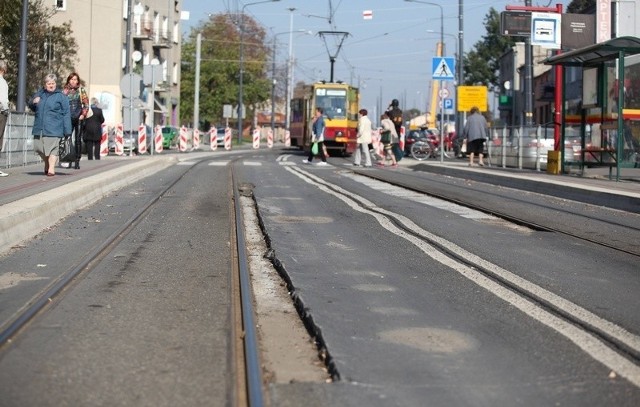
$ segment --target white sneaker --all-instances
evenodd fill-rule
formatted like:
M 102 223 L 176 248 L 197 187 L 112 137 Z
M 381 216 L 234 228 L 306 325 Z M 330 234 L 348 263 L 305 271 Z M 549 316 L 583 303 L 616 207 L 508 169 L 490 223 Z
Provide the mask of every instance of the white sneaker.
M 8 173 L 3 173 L 5 172 L 0 171 L 0 177 L 5 177 L 9 175 Z
M 310 164 L 311 162 L 309 160 L 305 159 L 301 161 L 305 164 Z
M 318 162 L 317 165 L 320 166 L 326 166 L 329 164 L 326 162 L 320 161 L 322 162 Z

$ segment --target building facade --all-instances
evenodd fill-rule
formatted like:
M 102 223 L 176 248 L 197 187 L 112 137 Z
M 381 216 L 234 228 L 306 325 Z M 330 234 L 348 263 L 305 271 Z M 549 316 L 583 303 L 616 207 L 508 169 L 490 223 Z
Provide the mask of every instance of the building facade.
M 74 36 L 78 45 L 78 61 L 76 70 L 84 83 L 90 97 L 96 97 L 103 108 L 108 125 L 114 125 L 132 121 L 134 128 L 143 121 L 149 125 L 176 125 L 179 121 L 181 35 L 180 26 L 181 0 L 50 0 L 57 11 L 51 22 L 54 26 L 70 20 Z M 138 77 L 143 79 L 144 84 L 139 91 L 138 86 L 134 86 L 133 98 L 124 98 L 121 82 Z M 133 111 L 123 113 L 123 106 Z

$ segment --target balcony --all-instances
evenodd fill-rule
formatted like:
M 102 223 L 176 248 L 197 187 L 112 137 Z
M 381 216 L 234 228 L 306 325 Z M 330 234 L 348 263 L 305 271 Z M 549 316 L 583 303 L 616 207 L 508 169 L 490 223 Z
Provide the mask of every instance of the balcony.
M 161 30 L 158 32 L 154 34 L 152 47 L 156 48 L 171 48 L 171 43 L 169 34 L 168 30 Z
M 134 19 L 132 26 L 132 36 L 134 39 L 145 40 L 150 40 L 154 38 L 153 21 L 151 20 L 143 20 L 135 21 Z

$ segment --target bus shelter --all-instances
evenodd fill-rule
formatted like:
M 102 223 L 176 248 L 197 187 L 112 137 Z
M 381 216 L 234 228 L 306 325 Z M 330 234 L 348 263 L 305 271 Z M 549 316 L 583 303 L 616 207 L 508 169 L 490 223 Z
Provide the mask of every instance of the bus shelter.
M 632 121 L 640 119 L 640 59 L 626 58 L 640 53 L 640 38 L 625 36 L 549 57 L 543 62 L 548 65 L 560 65 L 564 67 L 582 67 L 582 93 L 580 101 L 572 109 L 568 100 L 567 89 L 567 70 L 563 68 L 562 87 L 562 136 L 561 145 L 565 146 L 561 151 L 562 173 L 567 162 L 578 163 L 583 174 L 585 167 L 609 167 L 609 176 L 611 180 L 614 167 L 616 172 L 616 181 L 619 181 L 621 168 L 628 167 L 638 167 L 640 126 L 631 125 Z M 567 124 L 579 125 L 581 139 L 572 141 L 565 138 Z M 566 151 L 575 151 L 574 157 L 566 157 Z M 581 144 L 571 149 L 566 149 L 572 142 Z M 637 129 L 638 136 L 633 134 L 633 126 Z

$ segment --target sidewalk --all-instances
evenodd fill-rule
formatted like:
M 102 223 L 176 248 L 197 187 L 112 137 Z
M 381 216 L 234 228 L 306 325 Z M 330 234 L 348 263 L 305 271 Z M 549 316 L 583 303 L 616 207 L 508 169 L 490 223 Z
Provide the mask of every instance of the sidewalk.
M 0 178 L 0 255 L 21 242 L 32 237 L 44 229 L 53 225 L 73 211 L 84 206 L 92 204 L 111 192 L 157 172 L 177 162 L 178 158 L 172 154 L 141 157 L 125 157 L 107 156 L 100 160 L 82 160 L 80 170 L 56 167 L 56 176 L 50 177 L 44 176 L 44 164 L 15 167 L 3 170 L 10 176 Z

